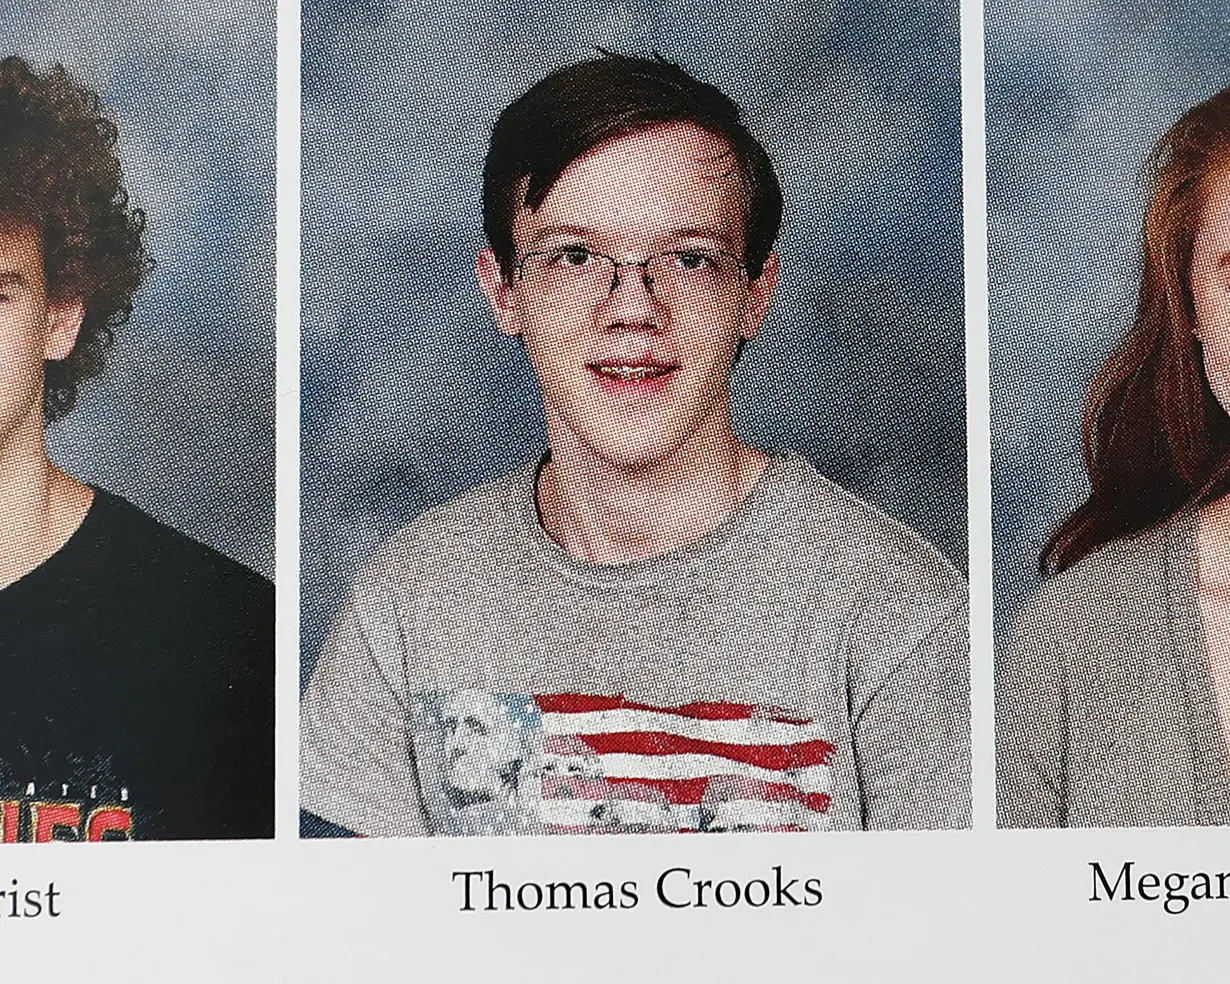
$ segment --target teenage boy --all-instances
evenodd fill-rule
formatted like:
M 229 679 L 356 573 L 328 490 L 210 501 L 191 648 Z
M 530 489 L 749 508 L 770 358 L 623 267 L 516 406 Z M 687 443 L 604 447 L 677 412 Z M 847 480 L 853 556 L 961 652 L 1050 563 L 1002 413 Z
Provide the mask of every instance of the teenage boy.
M 101 371 L 111 335 L 130 315 L 134 294 L 150 264 L 143 243 L 143 214 L 129 207 L 115 150 L 116 132 L 94 93 L 77 85 L 59 66 L 43 75 L 12 56 L 0 64 L 0 498 L 0 842 L 19 841 L 268 837 L 273 833 L 273 614 L 271 585 L 262 577 L 159 523 L 122 499 L 64 474 L 46 456 L 43 427 L 73 409 L 80 383 Z
M 302 801 L 309 834 L 328 825 L 367 835 L 663 830 L 795 830 L 966 826 L 969 816 L 967 619 L 964 582 L 945 560 L 914 534 L 831 484 L 795 453 L 766 454 L 739 441 L 730 424 L 730 376 L 740 349 L 761 327 L 779 271 L 773 248 L 783 205 L 773 166 L 727 96 L 663 60 L 607 55 L 554 72 L 507 107 L 494 128 L 484 174 L 484 220 L 489 246 L 478 255 L 477 276 L 501 332 L 521 339 L 541 387 L 550 451 L 540 461 L 424 514 L 393 537 L 359 577 L 317 663 L 302 708 Z

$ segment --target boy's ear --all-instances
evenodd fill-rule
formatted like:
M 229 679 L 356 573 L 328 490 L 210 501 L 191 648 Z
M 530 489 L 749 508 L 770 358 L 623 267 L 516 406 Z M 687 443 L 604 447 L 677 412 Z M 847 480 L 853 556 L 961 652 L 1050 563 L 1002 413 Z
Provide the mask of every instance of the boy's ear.
M 778 279 L 779 271 L 779 263 L 777 254 L 771 252 L 765 260 L 760 276 L 749 282 L 748 297 L 742 332 L 744 340 L 753 339 L 759 331 L 768 311 L 772 295 Z
M 480 288 L 487 299 L 494 315 L 497 327 L 501 333 L 511 336 L 519 336 L 522 331 L 521 320 L 513 301 L 513 289 L 511 284 L 506 280 L 498 259 L 490 248 L 484 248 L 478 253 L 475 270 Z
M 45 346 L 45 359 L 55 361 L 66 358 L 72 351 L 76 343 L 85 313 L 84 304 L 79 300 L 49 303 L 47 311 L 48 324 Z

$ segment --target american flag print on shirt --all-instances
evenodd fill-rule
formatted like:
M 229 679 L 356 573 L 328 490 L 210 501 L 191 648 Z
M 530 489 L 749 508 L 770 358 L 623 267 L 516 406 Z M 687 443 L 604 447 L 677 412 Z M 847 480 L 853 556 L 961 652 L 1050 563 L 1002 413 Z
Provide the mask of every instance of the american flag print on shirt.
M 410 723 L 423 804 L 433 833 L 459 835 L 638 832 L 808 831 L 828 828 L 833 749 L 814 720 L 778 708 L 730 702 L 696 702 L 670 707 L 633 702 L 622 697 L 577 694 L 525 695 L 458 689 L 418 694 L 411 702 Z

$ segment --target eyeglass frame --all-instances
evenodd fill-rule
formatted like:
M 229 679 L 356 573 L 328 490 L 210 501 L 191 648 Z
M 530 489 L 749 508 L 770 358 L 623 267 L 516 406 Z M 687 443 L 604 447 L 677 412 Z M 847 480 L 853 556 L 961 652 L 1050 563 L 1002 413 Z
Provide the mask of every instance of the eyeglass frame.
M 567 252 L 571 248 L 577 251 L 584 250 L 588 255 L 609 261 L 613 267 L 612 279 L 606 295 L 608 298 L 620 284 L 620 268 L 631 266 L 641 267 L 642 273 L 642 282 L 650 294 L 660 300 L 660 296 L 654 290 L 654 282 L 648 271 L 649 264 L 655 260 L 669 256 L 699 255 L 703 256 L 714 255 L 723 256 L 735 261 L 737 268 L 747 283 L 751 282 L 748 263 L 734 254 L 724 250 L 707 248 L 665 250 L 638 261 L 619 261 L 608 254 L 580 245 L 530 251 L 522 256 L 514 265 L 517 283 L 524 279 L 524 267 L 527 261 L 533 257 Z

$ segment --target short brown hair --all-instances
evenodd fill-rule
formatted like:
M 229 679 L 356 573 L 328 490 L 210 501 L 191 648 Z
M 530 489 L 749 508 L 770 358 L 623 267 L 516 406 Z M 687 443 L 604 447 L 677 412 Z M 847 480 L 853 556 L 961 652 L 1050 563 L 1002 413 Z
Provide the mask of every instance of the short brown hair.
M 115 330 L 130 318 L 134 294 L 152 263 L 144 247 L 144 214 L 130 205 L 116 151 L 117 128 L 103 113 L 98 94 L 77 84 L 60 64 L 40 75 L 21 57 L 0 60 L 0 222 L 31 227 L 41 236 L 48 296 L 54 301 L 81 301 L 86 313 L 74 348 L 65 359 L 47 362 L 43 407 L 45 421 L 58 420 L 74 407 L 81 382 L 100 373 Z
M 604 51 L 597 57 L 558 69 L 536 83 L 502 112 L 493 129 L 484 170 L 483 205 L 485 234 L 507 278 L 515 262 L 512 226 L 518 208 L 537 209 L 565 169 L 579 157 L 609 139 L 665 123 L 690 123 L 726 140 L 748 189 L 745 261 L 752 279 L 758 277 L 777 237 L 782 215 L 782 190 L 769 156 L 744 124 L 739 106 L 713 85 L 698 80 L 681 67 L 658 56 L 645 58 Z

